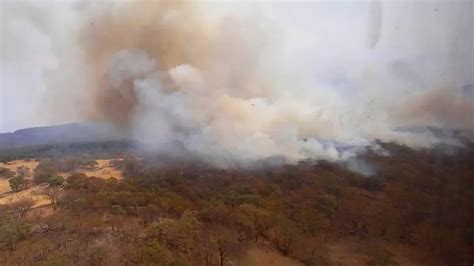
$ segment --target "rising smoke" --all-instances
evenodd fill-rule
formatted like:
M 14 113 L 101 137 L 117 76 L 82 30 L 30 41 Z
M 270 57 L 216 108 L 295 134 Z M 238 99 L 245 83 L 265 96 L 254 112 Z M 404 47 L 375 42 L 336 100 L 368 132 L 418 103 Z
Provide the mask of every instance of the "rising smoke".
M 463 95 L 463 86 L 472 83 L 473 64 L 469 57 L 473 55 L 472 2 L 458 2 L 450 4 L 435 1 L 422 4 L 373 2 L 344 4 L 315 3 L 309 7 L 299 4 L 266 4 L 194 3 L 175 1 L 148 1 L 95 3 L 86 1 L 75 1 L 56 8 L 72 14 L 63 32 L 59 32 L 51 17 L 56 15 L 40 5 L 8 2 L 3 8 L 18 10 L 19 16 L 9 15 L 12 19 L 35 28 L 35 20 L 46 20 L 44 27 L 37 29 L 48 41 L 50 56 L 58 62 L 47 68 L 43 95 L 50 120 L 95 120 L 113 123 L 130 132 L 148 150 L 163 153 L 172 153 L 179 149 L 221 166 L 234 162 L 248 162 L 281 155 L 292 161 L 308 158 L 335 160 L 344 160 L 354 155 L 351 149 L 339 149 L 345 147 L 373 145 L 374 140 L 394 141 L 413 146 L 429 146 L 444 140 L 435 136 L 397 129 L 402 127 L 425 126 L 474 129 L 472 117 L 474 110 L 473 99 Z M 8 39 L 6 49 L 2 46 L 2 76 L 6 75 L 3 63 L 24 59 L 7 58 L 20 40 Z M 26 39 L 36 37 L 14 32 L 8 33 Z M 25 50 L 12 53 L 25 54 Z

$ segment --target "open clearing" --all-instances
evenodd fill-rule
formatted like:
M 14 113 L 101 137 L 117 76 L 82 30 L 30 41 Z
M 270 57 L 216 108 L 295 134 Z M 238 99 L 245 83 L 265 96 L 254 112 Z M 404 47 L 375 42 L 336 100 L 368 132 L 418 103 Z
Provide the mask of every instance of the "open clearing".
M 11 190 L 8 179 L 2 178 L 0 178 L 0 195 L 4 193 L 10 192 Z
M 113 177 L 117 179 L 122 179 L 123 177 L 122 171 L 115 169 L 111 164 L 111 162 L 116 159 L 100 159 L 95 161 L 99 164 L 94 168 L 96 169 L 88 170 L 84 170 L 78 171 L 85 174 L 90 177 L 94 176 L 97 177 L 107 179 Z
M 33 207 L 39 207 L 47 205 L 48 205 L 52 202 L 46 197 L 48 196 L 43 195 L 39 192 L 43 189 L 48 186 L 36 186 L 14 193 L 9 193 L 3 194 L 0 198 L 0 204 L 9 204 L 14 203 L 21 200 L 30 199 L 34 201 L 34 203 Z
M 37 195 L 42 187 L 40 186 L 35 186 L 25 190 L 16 193 L 12 193 L 9 183 L 9 180 L 4 178 L 0 178 L 0 204 L 9 204 L 24 199 L 32 199 L 35 203 L 35 207 L 43 206 L 48 204 L 51 202 L 43 195 Z M 113 177 L 117 179 L 122 179 L 123 177 L 122 171 L 115 169 L 110 163 L 115 159 L 102 159 L 96 160 L 97 166 L 93 169 L 80 169 L 75 172 L 81 172 L 90 177 L 93 176 L 106 179 Z M 31 179 L 35 170 L 39 163 L 37 160 L 15 160 L 7 163 L 0 163 L 0 167 L 4 167 L 14 171 L 21 166 L 25 166 L 30 169 L 30 173 L 24 178 Z M 60 173 L 58 174 L 66 178 L 71 173 Z
M 29 168 L 30 170 L 30 175 L 26 177 L 31 177 L 34 170 L 38 166 L 39 162 L 35 160 L 15 160 L 7 163 L 0 163 L 0 167 L 2 167 L 10 169 L 12 171 L 16 171 L 17 168 L 21 166 L 25 166 Z
M 0 163 L 0 167 L 8 168 L 9 169 L 16 172 L 16 169 L 21 166 L 25 166 L 29 168 L 30 170 L 29 174 L 24 178 L 29 179 L 33 178 L 32 177 L 33 172 L 36 168 L 38 166 L 39 162 L 35 160 L 15 160 L 7 163 Z M 10 192 L 11 190 L 8 179 L 2 178 L 0 178 L 0 195 L 4 193 Z

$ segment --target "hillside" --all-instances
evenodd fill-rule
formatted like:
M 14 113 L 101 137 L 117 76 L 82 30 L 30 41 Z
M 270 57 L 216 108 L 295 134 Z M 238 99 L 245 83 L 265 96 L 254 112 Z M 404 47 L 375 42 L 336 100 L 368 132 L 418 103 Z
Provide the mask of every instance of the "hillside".
M 473 225 L 474 149 L 473 143 L 450 154 L 429 149 L 417 150 L 391 143 L 381 143 L 384 154 L 369 150 L 358 157 L 375 171 L 368 177 L 339 164 L 323 161 L 305 161 L 295 165 L 276 165 L 253 169 L 218 169 L 198 161 L 176 161 L 128 154 L 99 160 L 94 150 L 89 150 L 87 157 L 74 155 L 37 160 L 13 161 L 3 165 L 20 175 L 18 167 L 24 164 L 31 168 L 18 192 L 0 194 L 0 265 L 28 264 L 54 265 L 358 265 L 470 265 L 474 244 Z
M 82 123 L 74 123 L 51 126 L 30 128 L 23 129 L 12 132 L 0 134 L 0 150 L 26 147 L 33 146 L 41 146 L 54 144 L 107 141 L 122 140 L 126 138 L 125 134 L 121 133 L 118 129 L 111 125 L 101 123 L 86 122 Z

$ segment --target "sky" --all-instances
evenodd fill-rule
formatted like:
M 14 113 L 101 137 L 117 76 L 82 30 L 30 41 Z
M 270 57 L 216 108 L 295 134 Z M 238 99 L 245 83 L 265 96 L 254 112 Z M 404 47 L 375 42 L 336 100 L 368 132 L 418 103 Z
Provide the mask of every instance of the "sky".
M 375 0 L 367 1 L 196 1 L 192 8 L 162 4 L 150 9 L 122 1 L 55 0 L 25 1 L 1 0 L 0 97 L 0 133 L 22 128 L 88 120 L 103 120 L 129 124 L 140 139 L 148 139 L 160 132 L 165 132 L 156 146 L 179 140 L 200 151 L 216 143 L 228 146 L 226 139 L 250 137 L 247 145 L 254 146 L 255 136 L 266 136 L 255 146 L 278 153 L 288 153 L 275 148 L 293 133 L 295 139 L 333 139 L 348 143 L 378 139 L 399 141 L 409 144 L 419 144 L 419 138 L 401 135 L 393 130 L 400 127 L 433 125 L 443 127 L 474 128 L 472 117 L 474 111 L 472 93 L 474 81 L 473 23 L 474 5 L 472 1 L 402 1 Z M 240 123 L 244 129 L 238 134 L 223 134 L 223 130 Z M 112 96 L 108 94 L 115 85 L 120 93 Z M 129 78 L 134 82 L 127 88 L 122 88 Z M 231 147 L 248 153 L 248 147 Z M 130 113 L 120 114 L 123 109 L 131 109 Z M 176 87 L 180 94 L 168 92 Z M 298 143 L 296 154 L 300 154 L 302 149 Z M 174 104 L 167 106 L 163 100 Z M 294 132 L 282 134 L 275 131 Z

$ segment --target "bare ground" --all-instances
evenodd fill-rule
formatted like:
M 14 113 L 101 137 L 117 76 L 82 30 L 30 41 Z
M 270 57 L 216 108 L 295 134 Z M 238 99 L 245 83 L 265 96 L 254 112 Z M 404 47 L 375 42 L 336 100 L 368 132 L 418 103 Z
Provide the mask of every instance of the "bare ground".
M 117 179 L 122 179 L 123 177 L 122 171 L 115 169 L 110 163 L 113 159 L 103 159 L 101 160 L 97 160 L 95 161 L 99 164 L 92 170 L 84 170 L 80 171 L 90 177 L 93 176 L 106 179 L 113 177 Z

